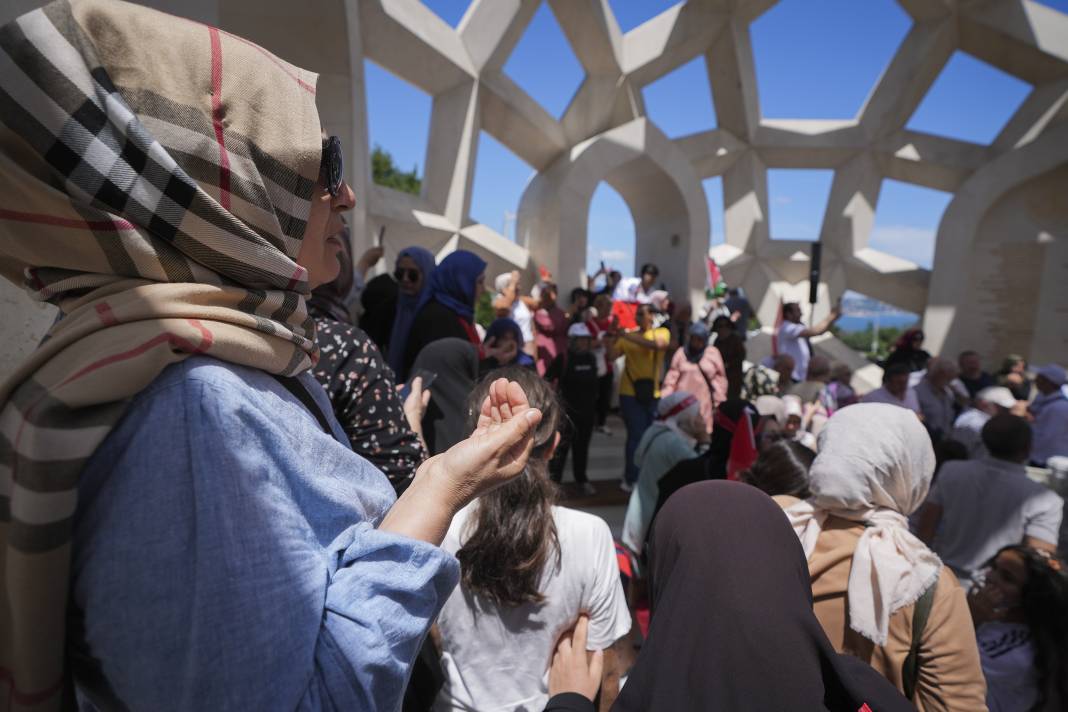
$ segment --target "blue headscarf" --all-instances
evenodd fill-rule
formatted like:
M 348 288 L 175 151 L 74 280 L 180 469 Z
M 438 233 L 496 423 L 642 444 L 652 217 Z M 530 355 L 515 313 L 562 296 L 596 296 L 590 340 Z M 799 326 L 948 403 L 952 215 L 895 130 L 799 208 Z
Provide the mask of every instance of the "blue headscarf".
M 458 250 L 445 257 L 435 270 L 431 278 L 429 292 L 423 296 L 419 307 L 432 299 L 445 306 L 466 321 L 473 323 L 474 317 L 475 286 L 478 276 L 484 273 L 487 263 L 475 254 L 465 250 Z
M 535 362 L 531 356 L 523 351 L 524 341 L 521 329 L 515 321 L 506 317 L 502 317 L 493 321 L 487 329 L 484 341 L 486 344 L 491 338 L 497 339 L 506 334 L 512 334 L 517 344 L 518 350 L 517 358 L 514 363 L 517 365 L 527 367 L 533 367 Z
M 422 284 L 418 293 L 410 296 L 399 291 L 396 313 L 391 334 L 388 352 L 388 363 L 399 379 L 400 376 L 411 328 L 418 310 L 425 301 L 430 292 L 430 284 L 435 268 L 434 255 L 427 249 L 420 247 L 410 247 L 401 251 L 397 258 L 397 264 L 404 257 L 408 257 L 414 261 L 422 274 Z

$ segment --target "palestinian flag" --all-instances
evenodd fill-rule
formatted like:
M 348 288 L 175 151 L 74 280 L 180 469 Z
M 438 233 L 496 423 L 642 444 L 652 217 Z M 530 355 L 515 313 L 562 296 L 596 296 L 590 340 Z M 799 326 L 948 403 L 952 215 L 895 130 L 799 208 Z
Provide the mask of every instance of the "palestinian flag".
M 708 282 L 706 292 L 708 298 L 721 297 L 726 293 L 727 285 L 718 266 L 713 258 L 706 256 L 706 263 L 708 275 Z

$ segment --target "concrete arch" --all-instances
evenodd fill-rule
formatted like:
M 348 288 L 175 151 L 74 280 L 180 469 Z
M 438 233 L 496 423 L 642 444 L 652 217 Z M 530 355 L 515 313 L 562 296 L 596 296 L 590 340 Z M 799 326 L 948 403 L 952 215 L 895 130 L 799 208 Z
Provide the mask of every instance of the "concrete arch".
M 1058 124 L 1030 143 L 1002 155 L 975 172 L 962 186 L 948 207 L 937 233 L 935 259 L 923 326 L 932 352 L 953 353 L 966 347 L 980 350 L 987 359 L 997 359 L 1012 351 L 1028 354 L 1035 361 L 1062 359 L 1068 351 L 1068 331 L 1062 327 L 1068 314 L 1068 211 L 1062 197 L 1068 192 L 1068 123 Z
M 534 177 L 521 198 L 518 214 L 517 241 L 530 252 L 531 266 L 544 265 L 555 275 L 562 292 L 585 283 L 588 214 L 591 197 L 602 179 L 618 191 L 630 208 L 636 228 L 636 263 L 653 262 L 660 266 L 661 278 L 674 295 L 700 300 L 709 238 L 709 218 L 707 204 L 701 184 L 687 156 L 653 124 L 641 117 L 581 143 Z

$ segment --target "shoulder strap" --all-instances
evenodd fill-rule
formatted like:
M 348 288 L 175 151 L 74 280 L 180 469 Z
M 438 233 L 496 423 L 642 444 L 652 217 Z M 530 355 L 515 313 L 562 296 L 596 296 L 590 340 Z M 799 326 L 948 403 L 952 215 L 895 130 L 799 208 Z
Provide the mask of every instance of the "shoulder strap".
M 325 414 L 299 378 L 274 375 L 275 379 L 303 404 L 306 409 L 314 416 L 323 431 L 332 438 L 336 437 Z
M 918 681 L 920 662 L 919 658 L 922 636 L 931 612 L 938 583 L 937 579 L 920 597 L 914 606 L 912 622 L 912 633 L 910 650 L 903 664 L 902 672 L 903 692 L 910 701 L 914 699 L 916 685 Z

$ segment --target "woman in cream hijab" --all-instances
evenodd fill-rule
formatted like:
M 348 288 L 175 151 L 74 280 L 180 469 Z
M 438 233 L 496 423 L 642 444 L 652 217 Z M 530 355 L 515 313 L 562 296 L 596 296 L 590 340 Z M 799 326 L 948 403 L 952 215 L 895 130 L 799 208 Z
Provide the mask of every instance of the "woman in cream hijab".
M 69 710 L 80 700 L 102 709 L 398 709 L 411 664 L 434 617 L 458 579 L 457 561 L 438 548 L 453 516 L 468 500 L 523 471 L 539 417 L 518 385 L 500 380 L 491 387 L 475 434 L 420 467 L 411 485 L 398 500 L 382 473 L 352 451 L 322 389 L 307 372 L 319 356 L 306 303 L 312 289 L 337 277 L 341 213 L 352 208 L 355 196 L 343 180 L 340 141 L 323 139 L 315 99 L 316 77 L 233 35 L 138 6 L 103 0 L 60 0 L 0 27 L 0 273 L 63 313 L 38 348 L 0 389 L 0 709 Z
M 905 663 L 914 642 L 913 618 L 918 606 L 930 604 L 926 625 L 915 634 L 919 645 L 919 663 L 912 699 L 919 710 L 984 709 L 985 690 L 974 633 L 965 596 L 955 577 L 921 541 L 909 532 L 907 518 L 925 500 L 936 464 L 928 435 L 912 412 L 883 404 L 861 404 L 836 412 L 819 435 L 819 453 L 810 469 L 810 498 L 785 510 L 807 555 L 817 616 L 835 648 L 861 657 L 907 694 Z

